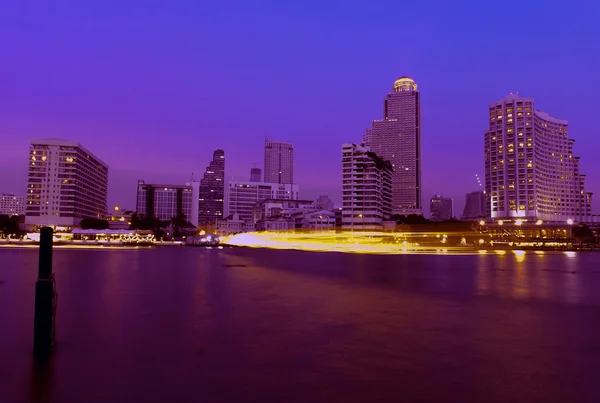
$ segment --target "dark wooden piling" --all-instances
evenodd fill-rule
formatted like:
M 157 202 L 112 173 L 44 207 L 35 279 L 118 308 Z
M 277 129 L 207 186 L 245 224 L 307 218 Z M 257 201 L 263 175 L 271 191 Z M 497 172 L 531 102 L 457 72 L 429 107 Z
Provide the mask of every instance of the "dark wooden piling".
M 34 326 L 34 356 L 38 358 L 48 358 L 52 353 L 54 342 L 54 333 L 55 297 L 54 280 L 52 272 L 53 234 L 52 228 L 44 227 L 40 232 L 39 264 L 38 275 L 38 279 L 36 282 L 35 307 Z

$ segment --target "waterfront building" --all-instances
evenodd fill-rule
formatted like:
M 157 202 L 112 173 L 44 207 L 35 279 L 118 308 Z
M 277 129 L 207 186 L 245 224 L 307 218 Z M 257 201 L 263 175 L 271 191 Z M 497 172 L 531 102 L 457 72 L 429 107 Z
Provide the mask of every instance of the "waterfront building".
M 390 162 L 385 160 L 367 148 L 356 144 L 342 144 L 342 170 L 343 184 L 342 227 L 348 229 L 381 229 L 383 221 L 387 220 L 392 215 L 392 174 L 393 170 Z
M 453 218 L 453 199 L 441 196 L 442 195 L 436 195 L 431 198 L 430 203 L 430 221 L 445 221 Z
M 246 230 L 245 225 L 245 220 L 241 219 L 238 214 L 234 214 L 229 216 L 222 219 L 218 219 L 216 222 L 215 233 L 220 236 L 226 236 L 243 232 Z
M 545 113 L 535 109 L 534 98 L 511 94 L 489 106 L 489 128 L 485 133 L 485 184 L 487 200 L 486 205 L 487 215 L 494 220 L 507 220 L 564 222 L 568 220 L 585 222 L 591 214 L 591 193 L 585 191 L 585 176 L 579 172 L 579 157 L 574 156 L 573 151 L 574 140 L 568 137 L 568 121 L 557 119 Z
M 16 196 L 15 194 L 9 193 L 7 194 L 2 194 L 0 197 L 0 215 L 15 216 L 25 215 L 26 209 L 26 196 Z
M 256 222 L 256 231 L 293 231 L 296 227 L 296 223 L 294 219 L 287 217 L 277 216 L 262 219 Z
M 193 219 L 192 212 L 193 206 L 197 199 L 193 197 L 193 186 L 176 185 L 148 184 L 139 179 L 138 183 L 137 194 L 136 211 L 139 216 L 152 217 L 158 220 L 165 221 L 171 220 L 181 214 L 185 216 L 187 221 L 191 222 Z
M 262 172 L 260 168 L 259 168 L 253 167 L 255 168 L 251 168 L 250 175 L 250 181 L 253 182 L 261 182 L 262 180 Z
M 288 199 L 266 199 L 266 200 L 256 203 L 253 209 L 253 220 L 255 223 L 260 220 L 270 217 L 275 216 L 291 217 L 292 214 L 299 212 L 303 213 L 307 211 L 315 211 L 316 209 L 313 201 L 308 200 Z
M 223 150 L 215 150 L 211 161 L 204 174 L 204 176 L 200 182 L 199 191 L 198 223 L 201 225 L 213 223 L 218 219 L 223 217 L 224 203 L 224 184 L 225 162 L 225 155 Z
M 270 183 L 289 184 L 294 183 L 293 178 L 293 147 L 291 143 L 285 142 L 278 142 L 266 139 L 265 143 L 264 164 L 264 182 Z
M 109 225 L 109 229 L 114 230 L 127 230 L 131 224 L 131 218 L 134 212 L 130 210 L 124 210 L 118 206 L 115 206 L 112 210 L 110 214 L 107 215 L 106 219 Z
M 82 219 L 89 218 L 103 219 L 106 215 L 106 211 L 108 176 L 108 165 L 98 158 L 91 152 L 76 142 L 59 139 L 31 140 L 29 155 L 29 170 L 27 190 L 26 224 L 29 229 L 33 229 L 43 226 L 48 226 L 70 228 L 79 224 Z
M 335 213 L 330 210 L 317 210 L 315 211 L 308 211 L 303 214 L 303 219 L 302 228 L 312 229 L 319 230 L 331 230 L 335 228 L 336 224 L 336 220 Z
M 465 202 L 465 206 L 461 218 L 463 220 L 480 220 L 486 218 L 486 197 L 485 192 L 483 190 L 471 192 L 466 194 Z
M 417 89 L 417 85 L 412 78 L 404 76 L 394 82 L 392 92 L 388 93 L 384 101 L 384 115 L 382 120 L 374 120 L 364 136 L 364 145 L 385 160 L 390 161 L 393 169 L 392 178 L 392 214 L 406 215 L 415 214 L 422 215 L 421 194 L 421 121 L 420 93 Z
M 286 184 L 259 182 L 240 181 L 229 181 L 225 193 L 225 217 L 234 214 L 239 214 L 240 218 L 244 220 L 252 220 L 254 206 L 258 203 L 268 199 L 282 199 L 297 200 L 299 197 L 299 186 L 292 184 Z

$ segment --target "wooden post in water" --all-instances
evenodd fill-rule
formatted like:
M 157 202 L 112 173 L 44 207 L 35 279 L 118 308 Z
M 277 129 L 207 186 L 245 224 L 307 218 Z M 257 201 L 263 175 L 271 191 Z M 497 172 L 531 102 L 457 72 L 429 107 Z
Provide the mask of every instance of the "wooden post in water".
M 38 279 L 36 282 L 35 307 L 34 326 L 34 356 L 38 358 L 47 358 L 51 355 L 54 342 L 54 300 L 55 296 L 54 285 L 54 281 L 52 273 L 53 228 L 45 227 L 40 232 L 39 264 Z

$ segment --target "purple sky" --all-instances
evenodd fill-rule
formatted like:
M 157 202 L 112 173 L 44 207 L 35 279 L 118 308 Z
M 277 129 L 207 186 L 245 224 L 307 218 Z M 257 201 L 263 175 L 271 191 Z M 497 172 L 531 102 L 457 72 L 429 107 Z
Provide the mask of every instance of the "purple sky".
M 477 189 L 476 173 L 483 177 L 483 133 L 487 126 L 487 105 L 512 92 L 536 97 L 536 107 L 570 123 L 570 136 L 576 139 L 575 154 L 581 156 L 581 171 L 588 174 L 588 189 L 600 197 L 600 137 L 598 131 L 600 44 L 599 4 L 592 2 L 528 1 L 376 1 L 172 1 L 22 0 L 3 3 L 0 15 L 0 192 L 25 193 L 28 142 L 32 138 L 58 137 L 80 142 L 110 165 L 109 204 L 135 208 L 136 180 L 180 183 L 203 172 L 215 148 L 225 149 L 227 178 L 248 179 L 253 162 L 262 167 L 264 136 L 295 143 L 295 175 L 303 199 L 325 194 L 340 202 L 341 143 L 359 141 L 372 120 L 381 118 L 383 98 L 398 76 L 413 76 L 422 92 L 424 206 L 434 192 L 454 197 L 458 216 L 462 211 L 465 192 Z

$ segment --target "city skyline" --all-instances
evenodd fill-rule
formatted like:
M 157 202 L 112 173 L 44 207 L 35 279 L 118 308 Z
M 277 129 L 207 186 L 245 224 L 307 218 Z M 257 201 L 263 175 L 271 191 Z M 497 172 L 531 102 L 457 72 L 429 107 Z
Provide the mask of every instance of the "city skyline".
M 485 5 L 438 5 L 441 14 L 426 13 L 428 6 L 415 4 L 403 8 L 404 24 L 394 24 L 399 12 L 376 10 L 355 2 L 344 8 L 342 19 L 337 8 L 323 4 L 317 17 L 290 4 L 261 9 L 260 19 L 243 18 L 252 9 L 242 3 L 226 14 L 224 5 L 199 6 L 181 2 L 160 8 L 150 3 L 143 13 L 148 18 L 131 20 L 139 9 L 101 7 L 92 13 L 86 4 L 56 5 L 49 20 L 42 18 L 44 11 L 11 3 L 0 18 L 0 33 L 18 40 L 0 49 L 4 58 L 15 62 L 4 65 L 0 83 L 5 89 L 0 106 L 2 146 L 0 153 L 0 170 L 12 173 L 0 176 L 0 193 L 24 194 L 27 172 L 22 156 L 30 139 L 54 137 L 70 139 L 86 145 L 111 167 L 108 208 L 116 204 L 132 209 L 135 204 L 134 186 L 141 177 L 156 183 L 186 183 L 191 172 L 201 172 L 214 149 L 223 148 L 228 156 L 227 179 L 247 180 L 249 168 L 261 158 L 264 135 L 289 140 L 295 148 L 295 182 L 302 186 L 302 199 L 327 194 L 340 205 L 338 146 L 352 138 L 359 138 L 372 119 L 381 115 L 381 95 L 389 90 L 389 82 L 405 74 L 415 79 L 423 93 L 423 195 L 443 194 L 454 199 L 458 210 L 464 203 L 466 193 L 478 189 L 472 175 L 483 175 L 481 132 L 487 128 L 486 113 L 488 104 L 513 92 L 536 98 L 536 108 L 568 121 L 570 135 L 577 140 L 574 153 L 581 157 L 580 171 L 587 173 L 586 191 L 600 194 L 600 178 L 594 152 L 600 145 L 593 118 L 596 93 L 600 87 L 593 78 L 598 56 L 587 50 L 586 38 L 593 38 L 597 28 L 592 19 L 593 12 L 586 13 L 543 2 L 544 20 L 561 24 L 538 23 L 539 5 L 518 3 L 518 14 L 510 12 L 510 1 L 500 10 L 494 10 L 494 21 L 482 23 L 492 9 Z M 403 52 L 389 52 L 399 34 L 411 39 L 402 43 Z M 228 32 L 232 24 L 248 33 L 242 39 Z M 569 88 L 553 85 L 558 76 L 569 78 Z M 190 24 L 201 15 L 207 16 L 204 24 Z M 219 41 L 200 41 L 208 32 Z M 558 55 L 550 65 L 545 62 L 549 54 Z M 503 55 L 507 53 L 524 56 L 508 60 Z M 293 10 L 296 18 L 290 21 L 283 18 Z M 168 41 L 156 43 L 156 37 L 167 35 Z M 94 29 L 104 25 L 112 27 L 110 32 Z M 315 23 L 316 28 L 308 32 L 306 23 Z M 354 28 L 359 21 L 363 28 L 359 34 Z M 568 16 L 578 14 L 577 25 Z M 161 19 L 167 10 L 171 19 Z M 23 31 L 32 24 L 36 30 Z

